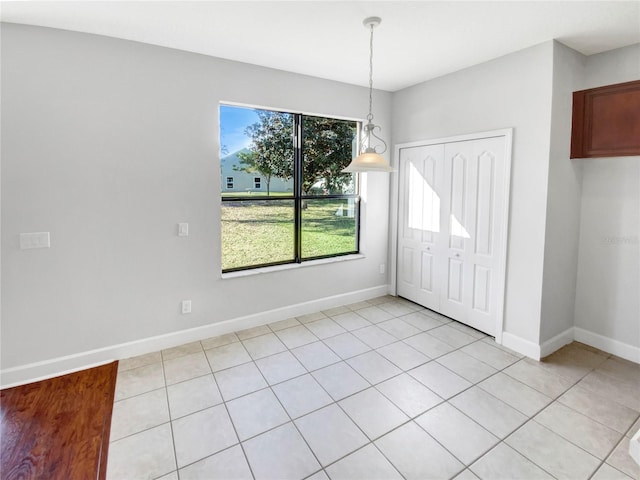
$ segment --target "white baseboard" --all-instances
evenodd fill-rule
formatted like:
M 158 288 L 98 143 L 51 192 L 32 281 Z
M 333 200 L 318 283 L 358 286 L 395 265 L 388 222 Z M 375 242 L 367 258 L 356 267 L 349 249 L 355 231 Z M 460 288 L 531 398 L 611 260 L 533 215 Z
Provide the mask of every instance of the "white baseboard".
M 640 347 L 627 344 L 578 327 L 571 327 L 540 345 L 521 338 L 508 332 L 503 332 L 502 339 L 502 345 L 533 359 L 538 360 L 547 356 L 565 345 L 570 343 L 574 340 L 591 346 L 606 352 L 636 363 L 640 363 Z
M 640 363 L 640 347 L 624 343 L 578 327 L 574 327 L 574 339 L 579 342 L 583 343 L 636 363 Z
M 502 332 L 502 345 L 530 358 L 536 360 L 540 360 L 541 346 L 533 342 L 524 339 L 508 332 Z
M 153 352 L 187 343 L 270 323 L 289 318 L 367 300 L 389 294 L 389 285 L 380 286 L 305 302 L 190 329 L 170 333 L 66 356 L 0 370 L 0 387 L 5 388 L 41 380 L 65 374 L 122 359 Z
M 548 356 L 562 347 L 570 343 L 574 340 L 574 327 L 571 327 L 550 339 L 542 343 L 540 347 L 540 354 L 541 358 Z

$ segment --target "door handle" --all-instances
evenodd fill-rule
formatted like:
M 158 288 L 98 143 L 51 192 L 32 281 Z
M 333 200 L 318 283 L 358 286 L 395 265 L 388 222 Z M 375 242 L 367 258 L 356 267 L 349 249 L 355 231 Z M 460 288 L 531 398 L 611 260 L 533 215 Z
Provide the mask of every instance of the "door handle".
M 460 254 L 458 253 L 455 254 L 456 257 L 460 257 Z

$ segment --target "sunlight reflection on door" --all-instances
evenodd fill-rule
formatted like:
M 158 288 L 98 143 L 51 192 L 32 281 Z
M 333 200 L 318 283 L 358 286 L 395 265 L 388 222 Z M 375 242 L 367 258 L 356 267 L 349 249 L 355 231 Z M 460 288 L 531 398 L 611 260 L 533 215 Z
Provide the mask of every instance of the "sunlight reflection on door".
M 450 224 L 451 236 L 455 236 L 463 238 L 470 238 L 469 234 L 465 228 L 453 214 L 451 214 L 450 219 Z
M 426 165 L 435 163 L 433 159 L 430 157 L 424 161 L 425 166 L 431 166 L 432 168 L 425 168 L 426 172 L 420 172 L 413 161 L 410 164 L 409 172 L 408 224 L 409 228 L 423 231 L 436 233 L 440 231 L 440 199 L 434 190 L 431 185 L 435 182 L 434 173 L 434 165 Z

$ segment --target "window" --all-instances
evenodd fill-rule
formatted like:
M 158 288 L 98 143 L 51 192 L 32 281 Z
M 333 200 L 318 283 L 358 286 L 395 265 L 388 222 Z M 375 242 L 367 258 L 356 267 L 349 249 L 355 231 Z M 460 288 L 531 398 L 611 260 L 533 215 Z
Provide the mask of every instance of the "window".
M 359 251 L 359 199 L 356 175 L 340 171 L 351 162 L 357 147 L 358 122 L 285 112 L 220 105 L 220 133 L 222 178 L 234 171 L 235 187 L 234 192 L 223 191 L 221 195 L 222 241 L 222 271 L 226 272 L 287 263 L 299 263 L 309 260 L 355 253 Z
M 227 177 L 226 182 L 226 188 L 229 189 L 233 189 L 234 187 L 234 178 L 232 177 Z

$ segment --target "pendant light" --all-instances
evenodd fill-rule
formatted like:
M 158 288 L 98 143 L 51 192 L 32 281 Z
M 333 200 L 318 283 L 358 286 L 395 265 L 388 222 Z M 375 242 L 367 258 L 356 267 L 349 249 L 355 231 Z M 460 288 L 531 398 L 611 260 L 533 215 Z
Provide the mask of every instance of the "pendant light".
M 381 17 L 369 17 L 363 20 L 363 25 L 370 29 L 369 85 L 369 112 L 367 116 L 367 124 L 362 127 L 362 137 L 359 146 L 359 154 L 342 172 L 390 172 L 394 171 L 393 169 L 381 155 L 387 150 L 387 146 L 383 139 L 375 134 L 376 128 L 379 132 L 381 128 L 373 123 L 372 104 L 373 80 L 373 29 L 381 23 Z M 374 143 L 381 143 L 381 145 L 374 145 Z

